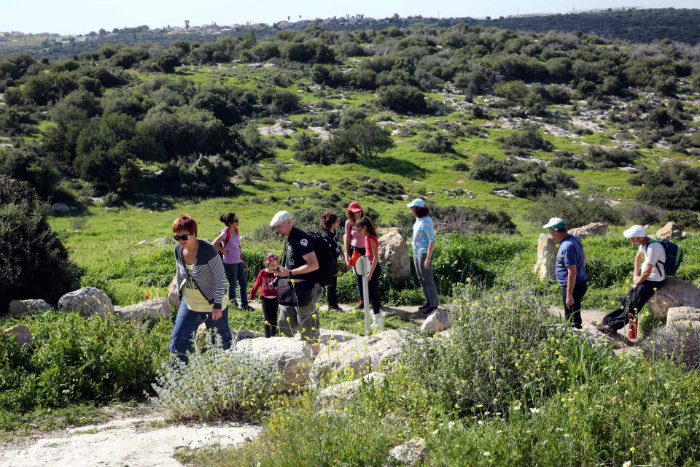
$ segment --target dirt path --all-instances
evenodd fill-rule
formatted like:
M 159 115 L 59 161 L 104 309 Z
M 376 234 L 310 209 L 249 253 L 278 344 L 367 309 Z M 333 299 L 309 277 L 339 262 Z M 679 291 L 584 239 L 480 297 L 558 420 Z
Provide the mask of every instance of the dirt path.
M 102 424 L 86 426 L 65 430 L 34 440 L 22 442 L 16 445 L 6 445 L 0 454 L 0 467 L 170 467 L 182 467 L 173 454 L 176 450 L 185 448 L 194 449 L 218 444 L 222 447 L 232 447 L 255 439 L 263 428 L 259 426 L 230 423 L 221 423 L 182 425 L 164 425 L 162 418 L 150 416 L 119 419 Z

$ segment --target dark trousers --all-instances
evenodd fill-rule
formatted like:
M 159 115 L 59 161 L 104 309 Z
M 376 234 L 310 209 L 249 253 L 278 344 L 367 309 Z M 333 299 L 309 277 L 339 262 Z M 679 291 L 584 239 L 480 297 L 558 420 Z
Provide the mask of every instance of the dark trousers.
M 581 301 L 587 290 L 587 284 L 586 280 L 574 285 L 573 294 L 574 304 L 569 308 L 566 304 L 567 286 L 562 286 L 561 290 L 565 316 L 565 320 L 574 327 L 579 329 L 582 328 L 582 320 L 580 312 L 581 308 Z
M 616 331 L 624 327 L 628 320 L 628 315 L 633 316 L 637 315 L 648 301 L 658 290 L 666 284 L 666 280 L 661 281 L 646 281 L 642 283 L 636 289 L 631 289 L 626 296 L 622 298 L 620 306 L 615 310 L 604 317 L 601 323 Z
M 358 288 L 360 300 L 362 301 L 364 300 L 363 296 L 362 277 L 361 275 L 357 274 L 356 275 L 356 280 Z M 366 252 L 366 248 L 356 247 L 355 247 L 351 245 L 350 246 L 348 253 L 349 257 L 352 257 L 353 253 L 356 248 L 360 254 L 364 256 Z
M 369 300 L 373 310 L 373 313 L 376 314 L 380 313 L 381 309 L 380 292 L 379 280 L 381 273 L 381 267 L 379 263 L 378 263 L 372 276 L 371 280 L 368 281 L 368 286 Z
M 331 283 L 326 287 L 327 293 L 327 299 L 329 308 L 339 308 L 338 304 L 337 295 L 337 275 L 331 278 Z
M 263 315 L 264 315 L 264 334 L 266 338 L 277 336 L 278 304 L 278 298 L 270 298 L 262 297 L 261 299 Z

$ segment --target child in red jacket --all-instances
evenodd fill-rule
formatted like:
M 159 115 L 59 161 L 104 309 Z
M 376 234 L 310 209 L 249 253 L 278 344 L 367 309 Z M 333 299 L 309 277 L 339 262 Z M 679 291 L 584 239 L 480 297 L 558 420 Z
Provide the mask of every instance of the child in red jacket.
M 274 272 L 279 269 L 279 260 L 278 256 L 272 253 L 267 253 L 265 259 L 264 264 L 265 268 L 260 271 L 250 293 L 249 299 L 253 301 L 259 287 L 261 291 L 262 308 L 265 322 L 264 327 L 265 338 L 268 338 L 277 335 L 277 325 L 278 305 L 277 292 L 276 287 L 272 283 L 275 278 Z

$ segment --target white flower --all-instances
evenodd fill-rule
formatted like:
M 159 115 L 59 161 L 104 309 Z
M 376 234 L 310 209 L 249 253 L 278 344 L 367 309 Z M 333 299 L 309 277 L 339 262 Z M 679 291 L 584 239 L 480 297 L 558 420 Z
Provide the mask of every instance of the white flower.
M 455 422 L 453 421 L 449 421 L 447 425 L 449 429 L 453 428 L 455 424 Z
M 631 461 L 627 461 L 622 464 L 622 467 L 630 467 L 631 465 Z
M 530 408 L 530 412 L 534 414 L 535 413 L 539 413 L 540 411 L 540 409 L 536 408 Z
M 490 456 L 490 452 L 487 451 L 482 454 L 485 456 Z

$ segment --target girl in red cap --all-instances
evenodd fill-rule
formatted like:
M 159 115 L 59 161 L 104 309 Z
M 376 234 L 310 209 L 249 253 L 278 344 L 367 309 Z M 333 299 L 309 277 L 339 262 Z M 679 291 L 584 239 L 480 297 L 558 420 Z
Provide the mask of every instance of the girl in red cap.
M 275 276 L 274 272 L 279 269 L 279 260 L 278 256 L 272 253 L 267 253 L 265 259 L 264 264 L 265 268 L 260 271 L 254 284 L 250 292 L 250 301 L 254 300 L 258 288 L 261 288 L 261 293 L 262 307 L 264 318 L 264 331 L 266 339 L 277 335 L 278 303 L 276 286 L 273 283 Z

